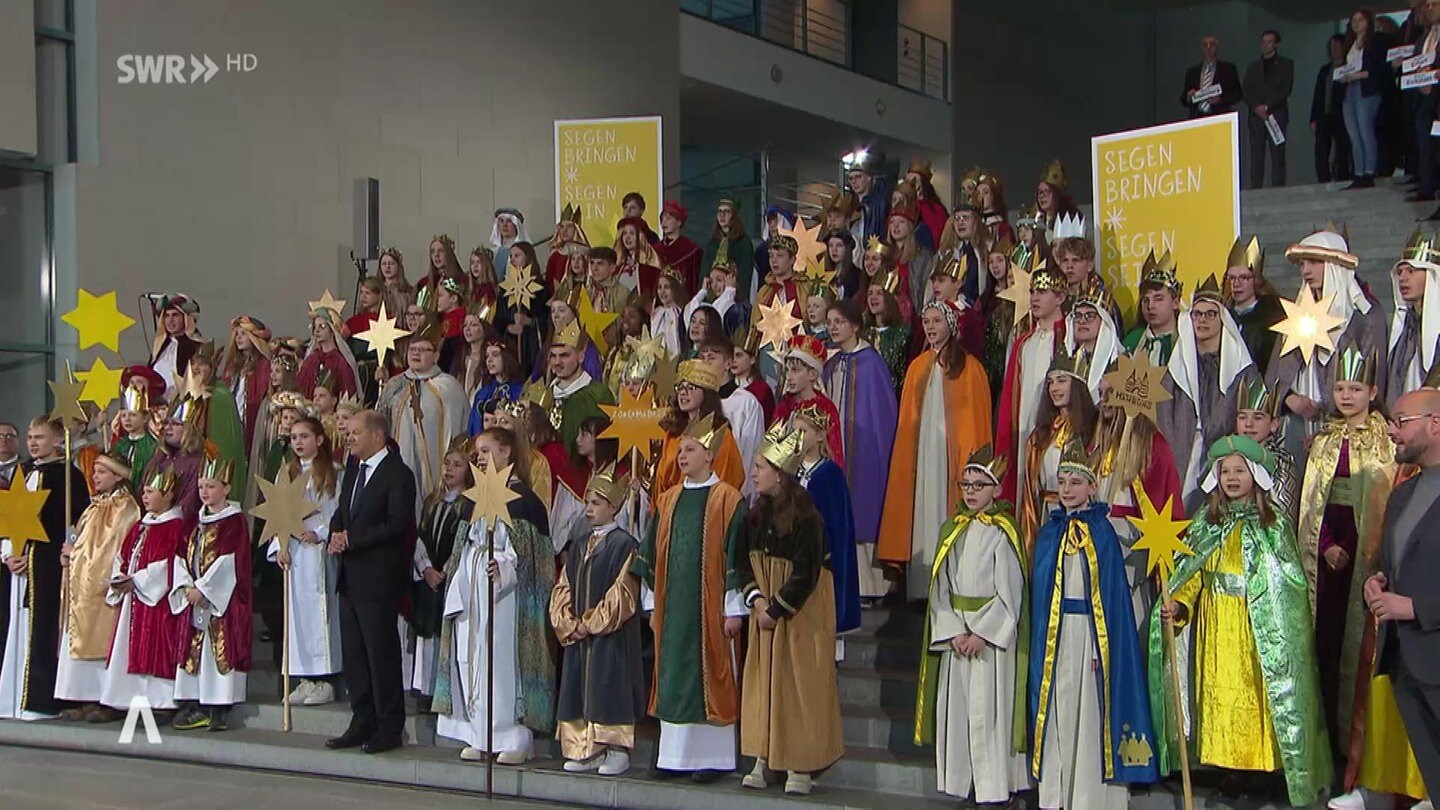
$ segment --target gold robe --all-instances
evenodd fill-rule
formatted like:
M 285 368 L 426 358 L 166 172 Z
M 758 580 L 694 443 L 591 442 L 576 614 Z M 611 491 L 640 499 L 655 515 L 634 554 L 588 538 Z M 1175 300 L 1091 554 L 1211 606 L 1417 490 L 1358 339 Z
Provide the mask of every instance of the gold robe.
M 65 653 L 75 660 L 102 660 L 109 656 L 119 608 L 107 605 L 105 600 L 114 561 L 128 532 L 141 516 L 140 508 L 127 488 L 122 487 L 109 494 L 97 496 L 77 521 L 77 543 L 66 572 L 66 591 L 68 599 L 64 615 L 70 638 L 69 648 Z

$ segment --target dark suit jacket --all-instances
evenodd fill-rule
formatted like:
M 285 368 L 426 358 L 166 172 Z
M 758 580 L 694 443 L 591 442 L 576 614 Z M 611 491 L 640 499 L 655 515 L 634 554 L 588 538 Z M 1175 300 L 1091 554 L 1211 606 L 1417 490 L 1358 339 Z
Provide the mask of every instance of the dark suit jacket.
M 1431 504 L 1416 529 L 1417 536 L 1410 539 L 1403 558 L 1397 558 L 1399 538 L 1394 536 L 1391 527 L 1415 493 L 1417 481 L 1413 478 L 1394 488 L 1386 509 L 1382 545 L 1381 568 L 1388 581 L 1387 590 L 1413 599 L 1415 620 L 1399 622 L 1381 622 L 1380 627 L 1380 654 L 1376 673 L 1395 675 L 1402 660 L 1406 672 L 1422 683 L 1431 686 L 1440 685 L 1440 589 L 1435 585 L 1440 579 L 1440 543 L 1434 542 L 1434 527 L 1440 519 L 1440 501 Z
M 1252 110 L 1258 105 L 1268 105 L 1272 114 L 1277 115 L 1281 121 L 1288 121 L 1288 99 L 1293 91 L 1294 77 L 1294 63 L 1286 57 L 1277 55 L 1268 78 L 1264 74 L 1263 60 L 1258 60 L 1248 66 L 1243 82 L 1243 94 L 1245 102 Z
M 358 501 L 352 505 L 359 469 L 359 464 L 347 466 L 343 481 L 340 502 L 331 522 L 331 532 L 348 531 L 348 548 L 339 555 L 338 591 L 355 601 L 388 601 L 397 603 L 408 578 L 410 567 L 405 555 L 409 540 L 414 535 L 416 522 L 415 510 L 416 486 L 414 476 L 393 446 L 365 484 Z
M 1223 88 L 1220 96 L 1210 101 L 1210 112 L 1203 112 L 1199 105 L 1189 102 L 1189 92 L 1199 88 L 1203 64 L 1197 64 L 1187 69 L 1180 99 L 1181 103 L 1189 112 L 1189 117 L 1194 118 L 1224 113 L 1232 111 L 1242 98 L 1242 87 L 1238 70 L 1234 64 L 1222 60 L 1217 61 L 1214 82 Z
M 1332 78 L 1335 67 L 1331 62 L 1325 62 L 1318 71 L 1312 96 L 1310 122 L 1320 128 L 1328 124 L 1337 126 L 1343 130 L 1343 114 L 1342 110 L 1345 90 L 1343 84 L 1334 82 Z

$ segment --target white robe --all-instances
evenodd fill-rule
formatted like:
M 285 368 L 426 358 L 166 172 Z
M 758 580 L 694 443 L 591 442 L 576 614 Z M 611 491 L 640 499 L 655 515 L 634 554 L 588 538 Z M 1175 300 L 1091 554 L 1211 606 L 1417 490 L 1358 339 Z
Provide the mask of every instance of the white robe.
M 922 401 L 916 460 L 917 471 L 913 507 L 912 551 L 907 578 L 908 599 L 922 601 L 928 597 L 930 575 L 937 548 L 939 527 L 949 518 L 949 466 L 944 394 L 944 374 L 930 373 Z
M 688 317 L 682 326 L 682 309 L 678 306 L 665 307 L 657 305 L 651 316 L 651 334 L 662 338 L 663 344 L 670 357 L 679 357 L 683 354 L 681 339 L 682 332 L 688 333 Z
M 402 660 L 407 688 L 427 696 L 434 696 L 435 666 L 438 662 L 436 652 L 440 637 L 424 638 L 417 635 L 413 627 L 401 619 L 405 628 L 402 632 L 402 650 L 407 651 Z M 418 583 L 424 581 L 424 571 L 434 566 L 423 542 L 417 541 L 412 558 L 411 582 Z M 453 505 L 460 496 L 460 491 L 447 491 L 441 495 L 445 502 Z M 452 549 L 452 554 L 458 553 L 458 549 Z M 470 515 L 462 515 L 465 520 Z M 447 586 L 442 582 L 442 588 Z
M 106 604 L 120 606 L 119 614 L 110 657 L 106 668 L 100 702 L 105 706 L 122 711 L 128 710 L 132 697 L 144 696 L 152 709 L 175 709 L 175 685 L 172 679 L 128 673 L 132 605 L 137 599 L 149 608 L 160 604 L 169 592 L 171 560 L 158 560 L 137 571 L 138 553 L 142 546 L 137 543 L 134 556 L 127 560 L 117 556 L 112 567 L 112 583 L 124 575 L 130 575 L 135 586 L 131 592 L 123 594 L 111 588 L 106 595 Z M 141 521 L 147 525 L 155 525 L 182 518 L 181 508 L 176 507 L 160 515 L 146 514 Z
M 29 653 L 29 637 L 30 613 L 26 599 L 28 588 L 28 575 L 12 575 L 9 611 L 10 620 L 6 632 L 5 656 L 0 665 L 0 719 L 39 720 L 53 717 L 21 709 L 24 694 L 25 674 Z M 7 538 L 0 541 L 0 565 L 15 553 L 11 540 Z M 31 493 L 38 490 L 41 475 L 38 469 L 26 476 L 26 487 Z M 62 650 L 68 648 L 68 637 L 62 641 Z
M 765 427 L 763 408 L 756 397 L 747 388 L 737 386 L 734 392 L 722 400 L 722 413 L 731 426 L 744 466 L 748 469 L 760 447 L 764 437 Z M 752 500 L 755 496 L 755 486 L 748 473 L 741 489 L 743 495 Z
M 1026 448 L 1029 437 L 1035 426 L 1042 398 L 1047 397 L 1046 382 L 1054 351 L 1056 332 L 1052 330 L 1038 330 L 1018 349 L 1021 353 L 1019 359 L 1018 422 L 1016 434 L 1017 447 L 1005 448 L 1015 459 L 1017 481 L 1027 481 Z
M 1025 755 L 1011 751 L 1017 645 L 1030 643 L 1017 637 L 1025 584 L 1020 561 L 1003 530 L 977 521 L 971 522 L 945 560 L 929 598 L 930 650 L 941 654 L 935 706 L 935 738 L 938 791 L 962 798 L 969 796 L 973 787 L 975 802 L 1006 802 L 1013 792 L 1027 788 Z M 964 658 L 953 651 L 949 639 L 969 632 L 986 640 L 986 647 L 978 658 Z M 952 605 L 951 596 L 991 597 L 993 601 L 976 611 L 956 610 Z
M 389 381 L 379 398 L 377 409 L 390 416 L 393 436 L 400 449 L 400 456 L 416 477 L 416 516 L 422 512 L 425 497 L 440 488 L 444 454 L 451 440 L 467 433 L 470 405 L 460 381 L 436 368 L 420 374 L 409 370 Z M 419 384 L 419 414 L 412 406 L 411 383 Z
M 472 524 L 468 541 L 453 553 L 462 555 L 453 578 L 446 589 L 445 617 L 454 617 L 452 637 L 452 713 L 437 717 L 436 734 L 485 751 L 486 741 L 486 709 L 488 701 L 487 621 L 494 619 L 494 692 L 492 723 L 494 752 L 533 750 L 533 732 L 517 721 L 518 674 L 516 574 L 517 557 L 503 522 L 493 531 L 494 558 L 499 569 L 492 615 L 489 597 L 489 577 L 487 569 L 486 521 L 482 520 Z
M 177 668 L 174 687 L 176 701 L 199 701 L 202 705 L 229 706 L 245 701 L 247 674 L 233 667 L 229 673 L 220 673 L 213 651 L 209 631 L 211 620 L 224 617 L 238 585 L 234 553 L 220 555 L 207 567 L 203 566 L 203 549 L 197 545 L 195 558 L 189 559 L 178 556 L 173 561 L 174 583 L 169 592 L 169 607 L 174 615 L 185 615 L 188 609 L 190 626 L 202 633 L 200 669 L 194 676 L 186 672 L 182 661 Z M 239 503 L 231 501 L 220 512 L 210 513 L 207 508 L 202 508 L 196 531 L 203 531 L 204 527 L 240 513 Z M 190 606 L 184 592 L 191 586 L 199 590 L 205 601 L 201 606 Z
M 290 558 L 288 616 L 286 637 L 289 675 L 314 678 L 336 674 L 342 670 L 337 587 L 338 559 L 327 552 L 330 521 L 338 506 L 339 482 L 338 469 L 335 490 L 327 496 L 316 489 L 313 481 L 306 483 L 306 497 L 320 506 L 319 510 L 304 521 L 304 527 L 317 535 L 317 544 L 304 543 L 294 537 L 287 539 Z M 270 541 L 266 559 L 275 563 L 279 553 L 279 538 Z M 309 472 L 311 462 L 302 462 L 302 472 Z

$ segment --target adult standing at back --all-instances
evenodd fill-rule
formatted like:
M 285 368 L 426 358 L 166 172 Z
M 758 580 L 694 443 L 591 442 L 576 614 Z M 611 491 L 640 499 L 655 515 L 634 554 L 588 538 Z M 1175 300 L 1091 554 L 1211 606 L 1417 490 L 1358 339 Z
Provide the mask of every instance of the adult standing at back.
M 1243 82 L 1243 94 L 1250 113 L 1247 117 L 1247 128 L 1249 135 L 1249 188 L 1263 187 L 1266 152 L 1269 152 L 1272 165 L 1271 176 L 1271 187 L 1283 187 L 1286 183 L 1286 143 L 1275 143 L 1267 122 L 1273 119 L 1283 137 L 1290 120 L 1288 99 L 1294 88 L 1294 63 L 1278 53 L 1281 35 L 1276 30 L 1267 30 L 1260 37 L 1261 58 L 1248 67 Z
M 1368 8 L 1360 8 L 1351 15 L 1347 39 L 1345 73 L 1339 80 L 1345 87 L 1343 110 L 1346 128 L 1351 140 L 1355 179 L 1345 190 L 1374 187 L 1379 161 L 1377 123 L 1381 101 L 1382 83 L 1388 74 L 1384 60 L 1383 46 L 1375 37 L 1375 14 Z
M 1344 85 L 1333 80 L 1334 69 L 1345 65 L 1347 56 L 1346 37 L 1337 33 L 1329 39 L 1327 47 L 1331 59 L 1321 65 L 1316 76 L 1310 115 L 1310 129 L 1315 137 L 1314 157 L 1317 180 L 1321 183 L 1350 180 L 1352 151 L 1343 117 Z
M 339 556 L 338 590 L 344 679 L 350 696 L 352 717 L 346 732 L 325 742 L 328 749 L 360 748 L 369 755 L 400 747 L 405 717 L 400 641 L 397 630 L 399 601 L 410 567 L 406 558 L 406 543 L 415 526 L 415 477 L 391 445 L 389 419 L 375 410 L 365 410 L 351 418 L 347 444 L 356 463 L 345 471 L 339 505 L 331 522 L 329 552 Z
M 1189 110 L 1190 119 L 1227 113 L 1233 110 L 1242 97 L 1242 88 L 1238 71 L 1235 64 L 1219 60 L 1219 39 L 1211 34 L 1202 38 L 1202 62 L 1187 69 L 1180 103 Z M 1208 88 L 1219 86 L 1220 90 L 1214 92 Z M 1218 91 L 1218 95 L 1208 95 Z

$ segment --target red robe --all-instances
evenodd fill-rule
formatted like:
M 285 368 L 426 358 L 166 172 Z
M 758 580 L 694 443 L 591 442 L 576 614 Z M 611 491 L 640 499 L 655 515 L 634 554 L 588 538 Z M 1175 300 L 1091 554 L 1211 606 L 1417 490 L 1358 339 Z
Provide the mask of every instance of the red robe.
M 345 337 L 350 338 L 367 331 L 379 317 L 378 312 L 360 312 L 352 316 L 345 321 Z M 387 312 L 387 317 L 404 315 L 400 314 Z
M 454 338 L 461 336 L 464 322 L 467 313 L 463 306 L 458 306 L 441 314 L 441 322 L 443 329 L 442 339 Z
M 250 447 L 252 442 L 259 408 L 262 400 L 267 395 L 271 368 L 270 360 L 262 355 L 257 358 L 255 366 L 248 376 L 225 381 L 232 391 L 238 391 L 241 385 L 245 387 L 245 412 L 240 414 L 244 430 L 245 446 Z
M 844 467 L 843 432 L 838 410 L 832 401 L 824 394 L 817 391 L 812 397 L 804 400 L 798 400 L 791 394 L 783 395 L 776 405 L 773 424 L 787 421 L 792 413 L 803 406 L 815 405 L 829 417 L 830 426 L 826 436 L 832 460 L 840 467 Z
M 1172 449 L 1165 437 L 1156 429 L 1151 447 L 1151 460 L 1142 477 L 1140 483 L 1146 495 L 1157 510 L 1163 508 L 1168 499 L 1171 504 L 1171 520 L 1181 520 L 1185 518 L 1181 483 Z M 1112 518 L 1139 517 L 1139 506 L 1111 505 Z M 1134 485 L 1131 484 L 1132 500 L 1139 501 L 1134 496 Z
M 249 531 L 244 513 L 237 512 L 210 524 L 201 522 L 191 531 L 187 542 L 176 553 L 189 566 L 191 573 L 197 580 L 208 571 L 208 567 L 224 555 L 234 555 L 235 585 L 224 615 L 211 621 L 212 642 L 223 671 L 229 670 L 245 672 L 250 670 L 253 622 L 251 560 Z M 200 634 L 191 621 L 191 608 L 188 604 L 177 617 L 180 623 L 177 629 L 176 650 L 177 662 L 190 671 L 198 672 L 201 651 L 197 648 L 201 641 L 195 637 Z
M 560 486 L 564 486 L 580 501 L 584 501 L 586 485 L 588 481 L 589 472 L 586 466 L 574 464 L 563 442 L 551 442 L 536 449 L 546 458 L 551 470 L 551 485 L 550 500 L 552 504 Z
M 776 407 L 776 402 L 773 390 L 763 377 L 757 376 L 754 380 L 745 386 L 746 390 L 753 394 L 761 405 L 764 421 L 766 425 L 772 424 Z
M 920 221 L 926 225 L 938 244 L 944 231 L 949 215 L 944 205 L 940 201 L 931 199 L 923 199 L 917 201 L 916 207 Z
M 1018 465 L 1017 453 L 1021 452 L 1018 421 L 1020 404 L 1019 361 L 1022 347 L 1037 331 L 1028 315 L 1023 331 L 1018 334 L 1007 360 L 996 419 L 996 440 L 1000 450 L 1008 460 L 1000 495 L 1001 499 L 1014 503 L 1017 491 L 1016 469 Z M 1063 350 L 1065 321 L 1059 318 L 1054 325 L 1056 350 Z
M 184 629 L 183 619 L 172 614 L 167 599 L 163 598 L 153 606 L 148 606 L 132 595 L 127 672 L 131 674 L 152 676 L 173 680 L 179 663 L 178 639 Z M 141 521 L 134 524 L 122 544 L 119 554 L 124 575 L 132 575 L 154 563 L 163 561 L 169 566 L 176 555 L 182 551 L 186 536 L 187 520 L 178 516 L 170 520 L 152 525 Z M 131 566 L 137 544 L 141 545 L 137 561 Z M 167 590 L 174 583 L 173 570 L 167 582 Z
M 546 289 L 552 292 L 564 281 L 568 258 L 563 250 L 553 250 L 546 259 L 545 279 Z
M 663 237 L 652 244 L 664 265 L 670 267 L 679 272 L 686 288 L 687 294 L 692 294 L 697 291 L 702 272 L 701 267 L 704 249 L 697 243 L 682 234 L 672 242 L 666 241 Z
M 315 351 L 305 357 L 297 374 L 296 380 L 298 389 L 302 395 L 312 400 L 317 379 L 322 369 L 330 371 L 334 379 L 335 390 L 330 392 L 338 398 L 345 394 L 357 397 L 359 390 L 354 372 L 343 354 L 337 349 L 326 351 Z M 391 358 L 396 355 L 392 351 Z
M 783 288 L 784 299 L 790 303 L 792 315 L 804 322 L 805 318 L 803 293 L 792 277 L 783 282 L 774 282 L 771 276 L 767 275 L 765 281 L 759 289 L 757 297 L 757 310 L 759 306 L 771 306 Z M 761 313 L 756 311 L 751 317 L 757 323 Z
M 629 278 L 636 280 L 636 292 L 642 296 L 642 300 L 647 301 L 654 300 L 660 274 L 660 268 L 647 264 L 626 264 L 618 266 L 616 278 L 621 279 Z

